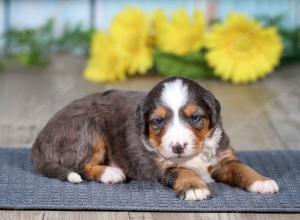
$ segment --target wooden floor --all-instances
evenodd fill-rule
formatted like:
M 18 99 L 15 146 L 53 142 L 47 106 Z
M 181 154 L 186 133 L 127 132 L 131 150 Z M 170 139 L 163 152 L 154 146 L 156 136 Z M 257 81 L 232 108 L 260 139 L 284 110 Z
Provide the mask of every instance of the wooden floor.
M 97 92 L 112 88 L 139 90 L 147 90 L 163 78 L 156 76 L 135 77 L 125 82 L 109 85 L 88 83 L 81 78 L 81 74 L 84 67 L 84 60 L 80 58 L 60 55 L 52 58 L 52 64 L 46 68 L 25 70 L 20 67 L 14 67 L 0 73 L 0 147 L 18 147 L 23 146 L 30 147 L 36 135 L 54 113 L 72 100 L 93 92 Z M 265 79 L 255 84 L 244 86 L 235 86 L 231 84 L 213 80 L 207 80 L 199 82 L 205 87 L 213 92 L 221 103 L 224 125 L 231 138 L 233 146 L 238 150 L 287 149 L 300 149 L 300 64 L 290 66 L 280 69 Z M 244 213 L 178 213 L 136 212 L 99 212 L 41 211 L 0 211 L 0 220 L 19 219 L 41 220 L 50 219 L 83 219 L 87 220 L 100 219 L 200 219 L 300 219 L 300 214 L 266 214 Z

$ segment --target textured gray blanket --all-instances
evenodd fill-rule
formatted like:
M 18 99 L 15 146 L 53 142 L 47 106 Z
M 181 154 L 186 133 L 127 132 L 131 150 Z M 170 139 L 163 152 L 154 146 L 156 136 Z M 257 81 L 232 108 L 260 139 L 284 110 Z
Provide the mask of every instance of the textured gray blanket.
M 240 152 L 239 155 L 243 161 L 263 174 L 277 181 L 280 187 L 279 193 L 272 195 L 260 195 L 248 192 L 219 183 L 213 183 L 209 185 L 213 195 L 207 200 L 194 202 L 188 201 L 182 201 L 178 199 L 173 191 L 159 184 L 155 184 L 150 182 L 140 182 L 134 181 L 126 184 L 108 185 L 92 182 L 84 182 L 78 185 L 47 178 L 36 174 L 31 165 L 29 149 L 10 149 L 0 148 L 0 209 L 44 209 L 67 210 L 125 210 L 148 211 L 184 211 L 207 212 L 225 211 L 226 212 L 300 212 L 300 151 L 274 151 Z

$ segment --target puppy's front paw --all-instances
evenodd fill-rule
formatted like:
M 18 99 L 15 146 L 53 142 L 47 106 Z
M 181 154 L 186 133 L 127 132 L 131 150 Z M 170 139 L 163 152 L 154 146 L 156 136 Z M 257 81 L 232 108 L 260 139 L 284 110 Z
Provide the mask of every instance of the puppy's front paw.
M 106 167 L 100 178 L 100 181 L 103 183 L 108 184 L 112 184 L 117 183 L 124 182 L 126 178 L 125 175 L 121 169 L 114 167 L 109 166 L 107 167 Z
M 266 179 L 268 180 L 260 180 L 256 181 L 248 187 L 248 191 L 253 192 L 254 192 L 262 194 L 271 194 L 275 193 L 279 191 L 279 187 L 275 181 L 270 179 Z
M 179 193 L 178 196 L 183 200 L 192 200 L 190 201 L 201 200 L 206 199 L 210 194 L 210 192 L 208 188 L 206 187 L 200 187 L 202 188 L 188 189 L 187 191 Z

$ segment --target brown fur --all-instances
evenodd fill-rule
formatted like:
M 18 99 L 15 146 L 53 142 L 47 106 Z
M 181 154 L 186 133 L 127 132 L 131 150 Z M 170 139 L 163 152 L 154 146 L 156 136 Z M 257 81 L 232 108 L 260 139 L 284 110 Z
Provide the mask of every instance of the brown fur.
M 191 116 L 199 110 L 199 107 L 193 103 L 190 103 L 188 104 L 184 107 L 183 112 L 184 113 L 186 117 L 190 117 Z
M 192 127 L 192 130 L 194 134 L 197 138 L 197 139 L 199 142 L 203 142 L 204 140 L 209 134 L 211 130 L 210 129 L 210 123 L 209 119 L 205 118 L 203 122 L 203 126 L 201 130 Z
M 149 131 L 149 141 L 153 144 L 156 149 L 160 151 L 164 149 L 161 148 L 161 140 L 166 130 L 166 127 L 162 128 L 158 134 L 157 131 L 150 126 Z
M 194 152 L 196 153 L 200 152 L 203 148 L 203 142 L 205 138 L 206 137 L 208 136 L 211 130 L 210 127 L 210 120 L 207 118 L 205 118 L 203 122 L 203 125 L 201 129 L 199 129 L 195 128 L 190 125 L 189 126 L 190 128 L 193 132 L 198 141 L 195 145 Z M 193 103 L 189 103 L 182 110 L 186 118 L 190 118 L 192 115 L 197 113 L 198 115 L 201 111 L 202 114 L 202 110 L 197 105 Z
M 160 159 L 156 159 L 156 163 L 160 170 L 163 172 L 174 165 L 173 164 L 171 161 L 168 161 Z
M 158 116 L 164 118 L 166 118 L 168 113 L 166 108 L 162 106 L 157 106 L 159 107 L 155 108 L 152 115 Z
M 95 143 L 92 148 L 92 155 L 90 161 L 85 164 L 84 169 L 84 175 L 85 175 L 87 179 L 94 180 L 99 180 L 99 178 L 103 172 L 105 168 L 106 167 L 99 164 L 103 164 L 105 159 L 107 148 L 107 141 L 103 138 L 99 139 L 101 140 L 97 139 L 96 138 Z
M 167 128 L 165 125 L 162 129 L 158 130 L 154 128 L 153 128 L 151 124 L 149 124 L 149 140 L 154 146 L 158 151 L 162 151 L 163 150 L 161 147 L 161 140 L 163 136 L 164 135 Z M 156 117 L 160 117 L 164 119 L 166 118 L 168 113 L 166 108 L 162 106 L 157 106 L 159 107 L 155 108 L 150 118 Z
M 91 164 L 99 164 L 103 162 L 104 162 L 107 149 L 107 141 L 103 138 L 100 140 L 96 141 L 92 148 L 92 157 L 90 161 L 88 162 Z
M 173 188 L 175 192 L 180 193 L 185 192 L 189 189 L 193 189 L 198 188 L 207 187 L 205 183 L 200 179 L 199 178 L 192 170 L 184 168 L 178 167 L 179 168 L 174 168 L 173 170 L 175 173 L 176 171 L 177 177 L 174 183 Z
M 217 152 L 217 156 L 216 154 L 218 161 L 224 161 L 235 160 L 236 158 L 236 154 L 232 147 L 228 146 L 223 150 L 218 149 Z
M 228 148 L 228 149 L 222 152 L 219 152 L 219 159 L 218 164 L 209 168 L 209 171 L 214 179 L 220 182 L 223 182 L 233 186 L 235 186 L 246 189 L 252 184 L 256 181 L 261 180 L 265 180 L 269 179 L 263 176 L 262 176 L 252 169 L 237 159 L 232 148 Z
M 104 165 L 86 164 L 84 168 L 85 169 L 85 173 L 84 173 L 87 179 L 90 180 L 99 181 L 100 178 L 102 174 L 107 166 Z

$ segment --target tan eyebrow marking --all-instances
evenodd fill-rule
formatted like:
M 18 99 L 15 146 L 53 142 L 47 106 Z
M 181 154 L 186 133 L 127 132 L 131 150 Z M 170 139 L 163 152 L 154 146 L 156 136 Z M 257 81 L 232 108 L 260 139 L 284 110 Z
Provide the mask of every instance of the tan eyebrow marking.
M 167 112 L 168 113 L 166 108 L 162 106 L 158 106 L 153 112 L 152 115 L 158 116 L 164 118 L 168 117 L 167 116 Z
M 197 105 L 193 103 L 190 103 L 186 105 L 183 109 L 183 113 L 184 113 L 186 117 L 190 117 L 191 116 L 195 113 L 200 113 L 200 114 L 204 113 L 202 111 Z

